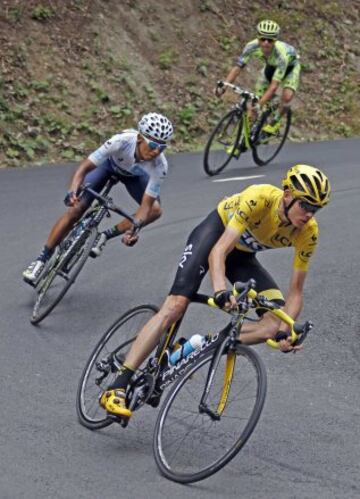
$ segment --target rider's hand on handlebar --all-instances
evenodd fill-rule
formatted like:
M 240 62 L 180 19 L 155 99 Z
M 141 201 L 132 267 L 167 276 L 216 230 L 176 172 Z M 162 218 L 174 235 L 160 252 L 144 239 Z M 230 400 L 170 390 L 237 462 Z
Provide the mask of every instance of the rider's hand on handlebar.
M 223 290 L 216 292 L 214 295 L 214 301 L 217 306 L 222 309 L 226 311 L 234 310 L 238 309 L 238 305 L 232 291 L 224 290 Z
M 218 82 L 217 85 L 214 90 L 214 94 L 218 97 L 220 97 L 224 94 L 226 90 L 226 86 L 222 83 L 224 82 Z
M 280 331 L 276 334 L 275 339 L 279 344 L 279 348 L 283 353 L 287 353 L 291 352 L 295 353 L 303 348 L 303 345 L 294 345 L 291 341 L 291 336 L 289 333 L 285 333 L 285 332 Z
M 124 245 L 125 244 L 127 246 L 134 246 L 138 240 L 139 239 L 139 235 L 134 233 L 132 229 L 128 230 L 123 234 L 123 235 L 121 239 Z
M 68 191 L 64 199 L 64 203 L 67 207 L 71 207 L 76 206 L 76 205 L 79 201 L 79 199 L 77 196 L 75 191 Z

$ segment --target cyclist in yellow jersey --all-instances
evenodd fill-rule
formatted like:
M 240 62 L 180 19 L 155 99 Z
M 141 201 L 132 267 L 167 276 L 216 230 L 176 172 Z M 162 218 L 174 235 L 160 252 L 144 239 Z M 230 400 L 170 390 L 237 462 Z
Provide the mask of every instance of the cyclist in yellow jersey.
M 227 288 L 226 277 L 231 283 L 255 278 L 257 292 L 281 305 L 290 316 L 296 319 L 302 310 L 303 288 L 311 257 L 317 245 L 318 226 L 313 214 L 329 202 L 331 189 L 327 177 L 317 168 L 306 165 L 296 165 L 289 170 L 283 180 L 283 190 L 271 185 L 252 185 L 239 193 L 224 199 L 190 234 L 178 266 L 175 280 L 169 294 L 158 313 L 149 320 L 139 333 L 116 379 L 101 396 L 100 403 L 109 413 L 124 417 L 131 417 L 131 411 L 125 406 L 125 394 L 127 386 L 134 372 L 156 347 L 162 334 L 176 321 L 183 316 L 192 297 L 198 290 L 204 276 L 209 268 L 214 291 L 214 301 L 221 307 L 227 310 L 236 306 L 235 299 Z M 261 343 L 271 338 L 277 340 L 282 351 L 293 351 L 299 348 L 291 344 L 287 326 L 268 312 L 257 310 L 261 320 L 255 323 L 246 324 L 242 327 L 239 340 L 245 344 Z M 285 300 L 278 286 L 272 277 L 256 258 L 256 252 L 273 248 L 283 248 L 293 246 L 295 251 L 289 289 Z
M 282 89 L 279 111 L 274 118 L 274 122 L 265 126 L 264 131 L 270 134 L 276 134 L 281 125 L 281 116 L 289 106 L 299 86 L 300 72 L 301 67 L 297 52 L 293 46 L 279 40 L 280 28 L 278 24 L 270 20 L 263 20 L 257 26 L 257 38 L 248 43 L 225 79 L 226 82 L 233 83 L 240 73 L 250 60 L 254 58 L 259 59 L 265 64 L 255 86 L 255 93 L 260 96 L 259 106 L 262 106 L 272 99 L 280 85 Z M 216 95 L 220 96 L 226 91 L 226 87 L 217 87 L 215 90 Z M 254 117 L 254 111 L 250 109 L 250 115 Z

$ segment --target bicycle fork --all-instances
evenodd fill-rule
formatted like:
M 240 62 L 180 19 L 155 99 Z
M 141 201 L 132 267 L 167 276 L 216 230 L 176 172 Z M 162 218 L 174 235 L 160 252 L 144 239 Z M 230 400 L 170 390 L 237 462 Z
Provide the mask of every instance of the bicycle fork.
M 201 398 L 199 406 L 199 414 L 206 414 L 214 421 L 219 421 L 226 406 L 227 401 L 233 377 L 236 359 L 236 355 L 233 350 L 229 349 L 227 353 L 223 384 L 218 404 L 215 411 L 211 409 L 206 403 L 213 383 L 214 377 L 216 372 L 225 348 L 229 342 L 225 341 L 219 346 L 216 353 L 213 358 L 208 372 L 207 379 L 202 397 Z

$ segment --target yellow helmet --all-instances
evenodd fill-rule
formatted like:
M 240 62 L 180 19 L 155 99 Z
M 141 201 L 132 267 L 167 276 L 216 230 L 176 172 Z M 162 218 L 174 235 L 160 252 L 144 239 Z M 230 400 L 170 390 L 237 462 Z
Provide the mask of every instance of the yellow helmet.
M 269 20 L 262 20 L 257 26 L 257 32 L 259 37 L 261 37 L 273 39 L 277 39 L 279 35 L 280 31 L 280 27 L 279 26 L 276 22 Z
M 282 182 L 284 189 L 289 189 L 294 199 L 300 199 L 314 206 L 321 207 L 325 206 L 329 202 L 331 190 L 330 182 L 324 173 L 323 173 L 317 168 L 307 165 L 298 164 L 289 169 L 286 176 Z

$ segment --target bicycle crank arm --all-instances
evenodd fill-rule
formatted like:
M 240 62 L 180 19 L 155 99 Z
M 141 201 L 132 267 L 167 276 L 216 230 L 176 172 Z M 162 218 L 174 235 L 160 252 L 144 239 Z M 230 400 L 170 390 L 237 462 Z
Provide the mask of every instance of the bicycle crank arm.
M 59 270 L 59 271 L 56 272 L 57 274 L 58 275 L 67 281 L 69 280 L 69 276 L 64 272 Z

